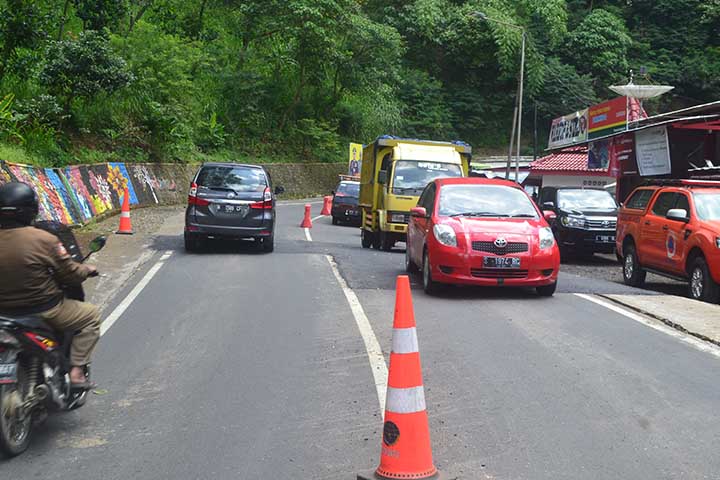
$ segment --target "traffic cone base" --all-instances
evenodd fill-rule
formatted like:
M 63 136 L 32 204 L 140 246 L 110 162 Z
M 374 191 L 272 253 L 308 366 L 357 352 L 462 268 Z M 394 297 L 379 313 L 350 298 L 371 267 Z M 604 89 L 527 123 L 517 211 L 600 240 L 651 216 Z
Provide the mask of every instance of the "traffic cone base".
M 358 473 L 356 479 L 359 480 L 378 480 L 413 479 L 418 477 L 405 476 L 387 477 L 379 475 L 376 471 L 367 471 L 369 472 Z M 448 478 L 440 472 L 437 472 L 433 475 L 429 476 L 420 478 L 431 480 L 448 480 Z

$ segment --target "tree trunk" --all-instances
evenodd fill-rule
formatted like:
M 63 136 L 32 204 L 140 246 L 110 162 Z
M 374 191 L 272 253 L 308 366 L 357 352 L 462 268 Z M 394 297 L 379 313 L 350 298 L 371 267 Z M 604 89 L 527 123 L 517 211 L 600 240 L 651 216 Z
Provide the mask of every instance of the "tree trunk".
M 199 39 L 201 33 L 203 29 L 203 19 L 206 6 L 207 2 L 207 0 L 202 0 L 201 3 L 198 20 L 198 29 L 196 33 L 196 39 Z
M 64 31 L 64 27 L 67 20 L 67 16 L 70 0 L 65 0 L 62 16 L 60 20 L 60 25 L 58 33 L 58 37 L 57 40 L 61 42 Z
M 142 18 L 144 14 L 152 4 L 154 0 L 146 0 L 135 15 L 130 14 L 130 21 L 128 31 L 126 36 L 131 33 L 136 23 Z
M 291 113 L 299 103 L 304 86 L 305 82 L 305 69 L 304 65 L 301 66 L 299 82 L 295 92 L 294 97 L 291 103 L 288 107 L 283 114 L 279 127 L 279 131 L 282 132 L 284 129 Z

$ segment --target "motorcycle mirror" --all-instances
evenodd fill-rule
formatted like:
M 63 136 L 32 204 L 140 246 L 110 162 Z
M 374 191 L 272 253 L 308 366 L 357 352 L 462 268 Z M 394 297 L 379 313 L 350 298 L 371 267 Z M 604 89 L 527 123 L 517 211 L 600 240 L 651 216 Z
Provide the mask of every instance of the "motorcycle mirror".
M 90 242 L 89 247 L 89 249 L 91 253 L 95 253 L 101 250 L 105 245 L 107 240 L 105 236 L 98 236 Z

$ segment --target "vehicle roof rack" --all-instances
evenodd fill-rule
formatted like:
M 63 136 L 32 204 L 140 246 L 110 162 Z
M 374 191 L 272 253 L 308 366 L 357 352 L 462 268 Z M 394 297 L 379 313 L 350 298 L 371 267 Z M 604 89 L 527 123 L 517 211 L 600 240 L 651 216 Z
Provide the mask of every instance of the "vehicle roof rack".
M 647 179 L 643 184 L 643 186 L 665 186 L 688 187 L 697 187 L 720 188 L 720 181 L 708 180 L 684 179 Z

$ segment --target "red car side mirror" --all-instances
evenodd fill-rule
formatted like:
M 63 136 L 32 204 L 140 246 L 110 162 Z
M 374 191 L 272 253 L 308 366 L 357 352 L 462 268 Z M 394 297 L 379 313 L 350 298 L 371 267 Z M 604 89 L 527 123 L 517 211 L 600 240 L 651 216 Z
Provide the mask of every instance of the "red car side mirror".
M 410 214 L 413 217 L 427 218 L 427 212 L 425 208 L 423 207 L 415 207 L 411 209 Z
M 548 210 L 544 210 L 546 211 L 543 211 L 544 218 L 549 222 L 550 222 L 554 221 L 557 217 L 556 213 L 554 211 Z

